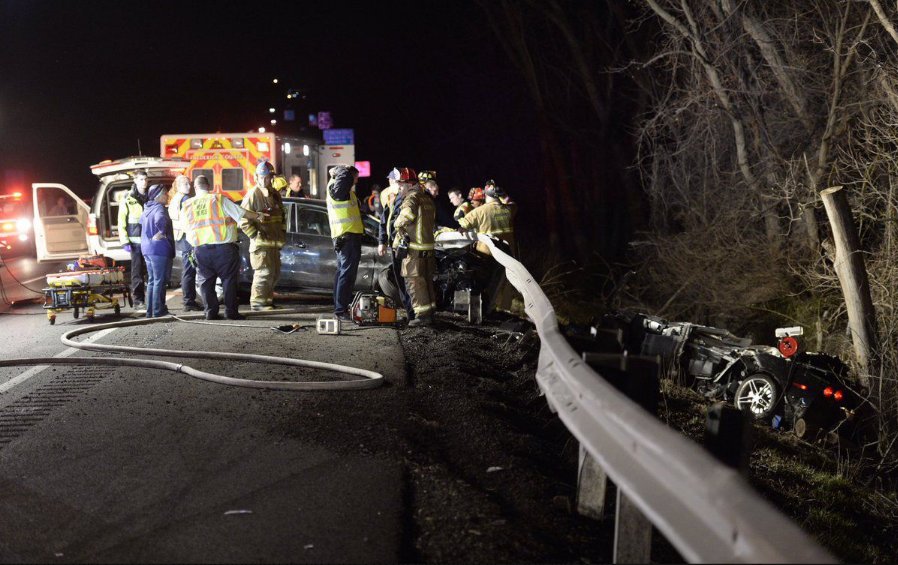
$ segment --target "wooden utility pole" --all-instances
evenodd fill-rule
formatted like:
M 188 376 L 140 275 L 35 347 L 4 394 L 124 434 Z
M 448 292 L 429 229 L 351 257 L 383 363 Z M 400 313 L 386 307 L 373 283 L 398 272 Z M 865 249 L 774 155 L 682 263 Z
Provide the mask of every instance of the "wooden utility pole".
M 856 230 L 847 198 L 842 186 L 834 186 L 820 192 L 832 230 L 835 247 L 834 267 L 840 282 L 847 311 L 854 350 L 861 369 L 860 381 L 868 390 L 873 391 L 870 375 L 876 374 L 878 362 L 877 351 L 878 347 L 877 326 L 864 259 L 860 247 L 859 237 Z

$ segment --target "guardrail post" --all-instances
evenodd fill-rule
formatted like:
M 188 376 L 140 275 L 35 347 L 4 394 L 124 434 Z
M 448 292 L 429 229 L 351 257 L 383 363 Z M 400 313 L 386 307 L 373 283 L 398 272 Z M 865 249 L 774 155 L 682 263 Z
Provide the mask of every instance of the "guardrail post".
M 708 407 L 704 440 L 705 447 L 721 462 L 737 470 L 745 476 L 748 471 L 752 440 L 752 427 L 751 422 L 742 411 L 724 402 L 718 402 Z
M 632 400 L 654 415 L 656 414 L 660 393 L 659 357 L 631 356 L 624 354 L 604 354 L 587 352 L 582 354 L 584 360 L 594 368 L 598 373 Z M 652 534 L 652 524 L 624 492 L 617 488 L 614 548 L 614 563 L 648 563 L 650 558 Z M 604 471 L 600 474 L 604 477 Z
M 580 443 L 579 454 L 577 502 L 576 510 L 580 514 L 598 520 L 603 520 L 605 516 L 605 505 L 609 481 L 605 472 L 587 451 L 584 446 Z

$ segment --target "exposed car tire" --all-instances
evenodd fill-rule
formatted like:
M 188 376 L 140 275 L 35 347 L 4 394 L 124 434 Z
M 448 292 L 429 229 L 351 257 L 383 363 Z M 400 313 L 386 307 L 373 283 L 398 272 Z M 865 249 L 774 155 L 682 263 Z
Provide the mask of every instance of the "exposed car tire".
M 73 308 L 73 318 L 77 319 L 80 315 L 80 313 L 79 306 L 78 308 L 77 306 Z
M 735 391 L 733 403 L 738 408 L 748 413 L 756 420 L 766 420 L 773 416 L 780 401 L 780 393 L 779 386 L 771 376 L 764 373 L 754 373 L 744 378 Z
M 393 300 L 395 305 L 402 307 L 402 299 L 398 287 L 393 279 L 391 267 L 387 267 L 382 269 L 377 278 L 378 284 L 382 293 Z

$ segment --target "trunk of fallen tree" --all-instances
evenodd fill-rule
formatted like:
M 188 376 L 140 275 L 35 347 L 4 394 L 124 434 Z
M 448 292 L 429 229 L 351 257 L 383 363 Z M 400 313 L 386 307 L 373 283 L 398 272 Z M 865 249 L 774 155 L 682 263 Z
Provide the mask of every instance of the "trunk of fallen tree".
M 870 391 L 874 391 L 870 376 L 878 374 L 876 309 L 874 309 L 864 260 L 847 197 L 841 186 L 834 186 L 821 191 L 820 195 L 823 201 L 832 231 L 835 246 L 834 267 L 839 280 L 846 306 L 853 346 L 861 370 L 859 376 L 862 385 Z

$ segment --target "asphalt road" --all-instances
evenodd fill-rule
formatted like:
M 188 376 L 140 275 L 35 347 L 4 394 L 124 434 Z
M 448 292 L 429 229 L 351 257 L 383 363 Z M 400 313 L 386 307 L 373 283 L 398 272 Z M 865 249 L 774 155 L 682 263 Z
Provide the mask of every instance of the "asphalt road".
M 400 558 L 403 530 L 404 467 L 361 441 L 390 424 L 365 415 L 364 407 L 371 402 L 395 412 L 403 409 L 400 391 L 407 386 L 404 361 L 396 330 L 385 328 L 364 329 L 338 336 L 319 335 L 311 328 L 287 335 L 271 330 L 271 326 L 299 321 L 287 313 L 275 317 L 250 317 L 246 322 L 204 325 L 181 322 L 119 329 L 84 337 L 101 343 L 160 348 L 250 352 L 341 363 L 379 371 L 386 376 L 386 385 L 374 390 L 351 392 L 276 392 L 221 386 L 166 371 L 95 366 L 0 367 L 0 562 L 397 562 Z M 58 339 L 65 331 L 93 323 L 63 312 L 52 327 L 39 304 L 17 304 L 0 314 L 0 358 L 101 355 L 65 348 Z M 258 379 L 317 380 L 343 378 L 323 371 L 219 361 L 169 359 L 225 375 Z M 15 267 L 27 280 L 38 276 L 23 263 Z M 115 314 L 98 312 L 96 323 L 118 320 Z M 177 295 L 168 302 L 175 314 L 180 300 Z
M 46 274 L 64 270 L 64 263 L 38 263 L 33 256 L 24 255 L 12 256 L 0 255 L 0 313 L 8 310 L 11 303 L 24 301 L 43 297 L 41 291 L 45 284 L 45 278 Z

